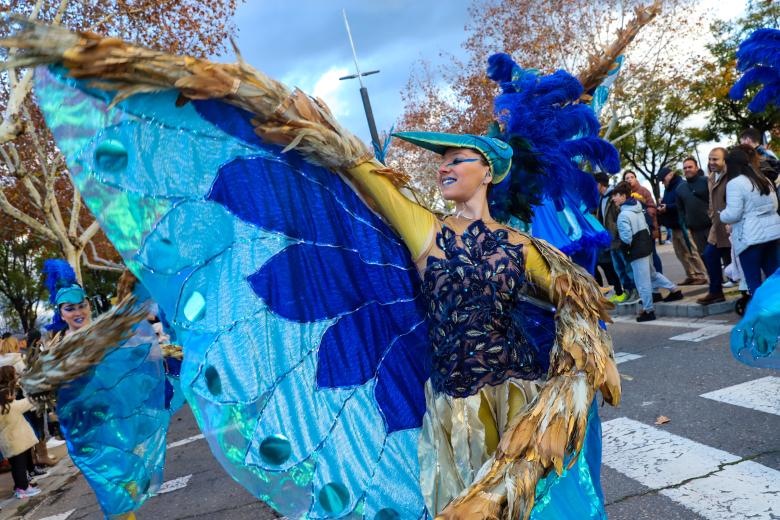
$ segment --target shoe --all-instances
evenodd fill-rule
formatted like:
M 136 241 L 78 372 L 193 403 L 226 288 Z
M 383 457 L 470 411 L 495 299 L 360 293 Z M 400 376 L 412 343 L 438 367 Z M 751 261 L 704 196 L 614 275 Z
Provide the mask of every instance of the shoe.
M 654 311 L 645 311 L 643 310 L 636 319 L 637 322 L 644 322 L 657 320 Z
M 696 304 L 697 303 L 701 305 L 708 305 L 725 301 L 725 296 L 722 294 L 711 294 L 709 293 L 704 296 L 696 300 Z
M 653 292 L 652 295 L 653 303 L 655 303 L 663 301 L 664 299 L 660 293 Z
M 666 302 L 672 302 L 682 300 L 684 297 L 683 293 L 679 290 L 674 290 L 676 291 L 672 291 L 661 301 Z
M 52 437 L 45 444 L 46 447 L 52 449 L 62 445 L 65 444 L 65 441 Z
M 47 472 L 43 467 L 39 466 L 34 466 L 32 470 L 28 471 L 28 477 L 31 478 L 38 476 L 42 476 L 47 474 Z
M 619 295 L 613 294 L 609 299 L 609 301 L 615 304 L 624 303 L 627 298 L 627 293 L 623 292 L 623 293 Z
M 622 303 L 625 304 L 633 304 L 638 303 L 641 299 L 637 290 L 633 288 L 628 294 L 626 298 Z
M 32 497 L 37 495 L 41 493 L 40 489 L 28 485 L 27 489 L 18 489 L 20 488 L 15 489 L 14 494 L 17 499 L 24 499 Z
M 694 280 L 693 278 L 691 285 L 706 285 L 709 283 L 707 279 L 708 278 L 695 278 Z
M 723 282 L 722 285 L 723 288 L 730 288 L 734 287 L 738 285 L 738 282 L 735 281 L 730 279 L 727 279 L 727 281 Z
M 682 286 L 689 285 L 693 285 L 694 279 L 690 277 L 686 277 L 683 281 L 677 283 L 677 285 Z

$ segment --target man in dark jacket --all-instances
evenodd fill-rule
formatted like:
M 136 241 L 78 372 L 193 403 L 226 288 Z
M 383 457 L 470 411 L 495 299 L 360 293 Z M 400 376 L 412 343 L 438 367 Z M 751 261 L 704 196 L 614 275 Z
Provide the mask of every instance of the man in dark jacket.
M 703 285 L 708 283 L 705 274 L 705 269 L 695 244 L 691 239 L 685 224 L 680 217 L 677 205 L 677 189 L 682 181 L 681 177 L 668 167 L 663 167 L 659 172 L 659 176 L 666 187 L 661 203 L 658 207 L 658 223 L 672 230 L 672 242 L 676 257 L 681 263 L 686 273 L 686 278 L 677 285 Z
M 710 151 L 708 158 L 708 169 L 710 173 L 708 180 L 710 205 L 709 206 L 709 215 L 712 221 L 707 246 L 704 251 L 703 256 L 709 280 L 708 294 L 696 300 L 698 304 L 707 305 L 724 301 L 721 261 L 725 267 L 731 262 L 731 245 L 726 226 L 720 220 L 719 214 L 726 206 L 726 189 L 727 181 L 725 158 L 727 154 L 727 149 L 720 147 L 716 147 Z
M 707 240 L 711 225 L 709 214 L 709 192 L 708 183 L 703 171 L 699 167 L 697 161 L 692 157 L 687 157 L 683 162 L 684 181 L 679 183 L 677 190 L 677 199 L 678 211 L 682 220 L 687 227 L 700 255 L 702 256 L 707 244 Z

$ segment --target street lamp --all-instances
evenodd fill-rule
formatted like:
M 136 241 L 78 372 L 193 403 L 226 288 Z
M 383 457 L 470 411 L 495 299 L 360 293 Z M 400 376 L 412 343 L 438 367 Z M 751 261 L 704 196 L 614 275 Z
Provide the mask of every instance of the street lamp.
M 360 90 L 362 101 L 366 116 L 372 140 L 376 149 L 380 146 L 380 142 L 372 110 L 367 90 L 362 81 L 362 77 L 378 73 L 379 69 L 361 73 L 355 47 L 352 37 L 345 9 L 343 12 L 344 21 L 351 47 L 356 70 L 356 74 L 348 75 L 338 79 L 341 80 L 358 79 L 360 86 Z

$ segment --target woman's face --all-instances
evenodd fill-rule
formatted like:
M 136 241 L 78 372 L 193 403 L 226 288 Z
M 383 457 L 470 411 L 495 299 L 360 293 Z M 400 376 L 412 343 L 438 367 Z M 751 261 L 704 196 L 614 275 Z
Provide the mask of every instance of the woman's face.
M 629 185 L 633 188 L 635 188 L 637 183 L 637 179 L 634 173 L 627 173 L 624 177 L 624 181 L 628 182 Z
M 491 178 L 489 166 L 485 165 L 481 154 L 471 149 L 465 148 L 452 148 L 445 152 L 438 170 L 438 183 L 444 199 L 459 202 L 466 202 L 472 199 L 481 186 L 485 186 L 490 182 Z
M 88 300 L 84 300 L 78 304 L 67 303 L 60 305 L 60 313 L 64 322 L 67 324 L 70 332 L 76 331 L 90 324 L 91 322 L 91 309 Z

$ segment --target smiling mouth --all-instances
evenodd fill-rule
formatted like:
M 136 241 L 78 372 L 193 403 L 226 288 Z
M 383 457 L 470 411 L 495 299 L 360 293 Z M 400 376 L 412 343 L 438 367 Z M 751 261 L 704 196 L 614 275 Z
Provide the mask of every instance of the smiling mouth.
M 456 178 L 450 177 L 446 177 L 442 179 L 441 184 L 444 186 L 448 186 L 453 184 L 458 181 L 457 180 Z

